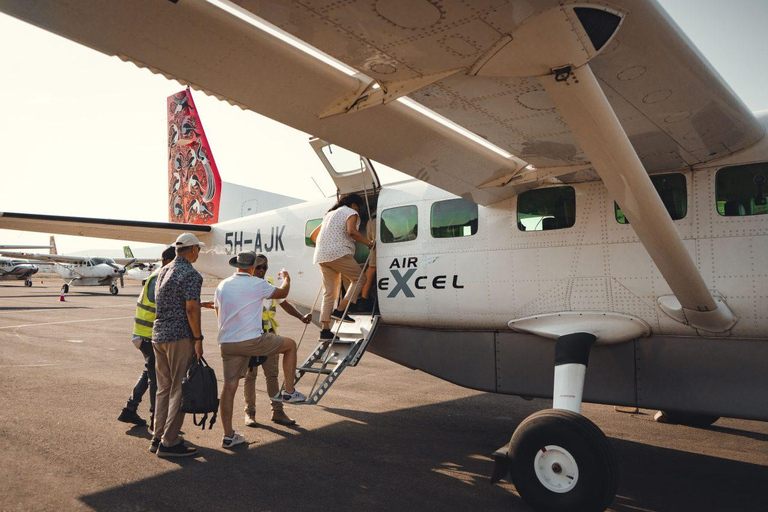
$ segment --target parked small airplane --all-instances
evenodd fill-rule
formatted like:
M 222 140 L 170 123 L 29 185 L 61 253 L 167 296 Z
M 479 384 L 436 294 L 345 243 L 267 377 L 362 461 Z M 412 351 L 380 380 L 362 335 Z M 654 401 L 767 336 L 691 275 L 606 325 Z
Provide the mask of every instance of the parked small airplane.
M 97 257 L 38 253 L 14 252 L 0 250 L 0 254 L 16 258 L 23 258 L 36 262 L 53 263 L 53 270 L 65 280 L 64 292 L 68 294 L 70 286 L 108 286 L 111 294 L 116 295 L 120 292 L 116 282 L 123 283 L 123 277 L 126 273 L 128 267 L 137 262 L 144 264 L 154 261 L 150 259 Z M 52 244 L 52 248 L 56 246 Z
M 128 245 L 123 247 L 125 257 L 135 261 L 134 263 L 126 266 L 125 276 L 131 279 L 141 281 L 143 283 L 161 264 L 161 260 L 145 259 L 141 259 L 135 258 L 132 251 Z
M 23 259 L 13 259 L 0 257 L 0 281 L 15 280 L 23 280 L 26 287 L 32 287 L 32 282 L 31 277 L 39 271 L 39 267 Z M 32 249 L 51 249 L 53 246 L 35 245 L 0 245 L 0 251 L 9 250 Z
M 342 193 L 361 192 L 376 215 L 379 323 L 370 333 L 372 352 L 471 389 L 530 397 L 553 397 L 553 408 L 528 417 L 497 455 L 497 478 L 510 473 L 521 496 L 537 510 L 598 511 L 608 507 L 618 486 L 612 446 L 596 425 L 580 414 L 582 401 L 668 410 L 691 424 L 709 424 L 721 416 L 767 420 L 768 317 L 764 313 L 768 275 L 766 180 L 768 173 L 768 113 L 751 114 L 658 4 L 647 0 L 491 2 L 380 2 L 374 10 L 368 2 L 351 0 L 319 8 L 287 0 L 141 3 L 84 1 L 76 11 L 64 0 L 43 3 L 4 1 L 0 10 L 68 38 L 215 94 L 219 97 L 321 138 L 311 142 Z M 321 281 L 309 235 L 335 200 L 299 204 L 224 222 L 216 216 L 224 203 L 209 150 L 202 152 L 192 104 L 180 93 L 169 99 L 169 218 L 177 224 L 3 213 L 0 228 L 166 243 L 185 230 L 194 232 L 207 244 L 196 265 L 210 275 L 228 276 L 227 255 L 246 248 L 269 253 L 271 266 L 295 270 L 291 301 L 310 308 Z M 333 165 L 339 152 L 327 140 L 417 178 L 381 187 L 368 158 L 355 159 L 355 169 Z M 200 59 L 199 48 L 221 59 Z M 196 20 L 177 31 L 178 20 Z

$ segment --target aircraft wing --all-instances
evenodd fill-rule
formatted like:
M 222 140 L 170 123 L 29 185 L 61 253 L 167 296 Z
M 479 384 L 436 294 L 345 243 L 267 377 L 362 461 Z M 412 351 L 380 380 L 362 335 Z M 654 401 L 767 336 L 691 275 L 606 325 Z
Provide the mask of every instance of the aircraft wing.
M 478 71 L 524 28 L 526 22 L 563 4 L 557 0 L 536 0 L 521 4 L 499 0 L 383 3 L 375 8 L 363 0 L 314 4 L 287 0 L 218 0 L 229 12 L 205 0 L 108 2 L 97 0 L 0 0 L 1 11 L 105 53 L 118 57 L 371 158 L 424 181 L 481 204 L 491 204 L 554 177 L 565 183 L 597 178 L 564 119 L 536 77 L 510 72 L 508 76 L 482 76 Z M 610 4 L 627 13 L 616 37 L 589 63 L 648 172 L 679 169 L 724 156 L 749 146 L 763 137 L 764 129 L 658 4 L 651 0 L 613 0 Z M 296 41 L 303 41 L 337 60 L 331 65 L 309 54 Z M 442 116 L 424 115 L 419 104 Z M 468 139 L 456 126 L 475 135 Z
M 192 232 L 200 236 L 211 231 L 211 226 L 205 225 L 136 221 L 45 215 L 5 212 L 0 212 L 0 229 L 8 229 L 39 232 L 52 232 L 61 234 L 143 242 L 170 244 L 183 232 Z M 51 257 L 57 255 L 44 255 L 39 255 Z
M 0 250 L 8 250 L 31 249 L 50 249 L 54 246 L 47 245 L 49 246 L 45 246 L 39 245 L 40 246 L 30 245 L 0 245 Z
M 135 266 L 139 264 L 149 264 L 156 263 L 161 260 L 157 258 L 112 258 L 115 262 L 121 265 L 126 265 L 131 264 L 131 267 Z
M 90 258 L 85 256 L 63 255 L 55 255 L 40 253 L 14 252 L 0 251 L 0 253 L 7 257 L 19 258 L 38 261 L 41 262 L 71 263 L 80 263 L 89 260 Z

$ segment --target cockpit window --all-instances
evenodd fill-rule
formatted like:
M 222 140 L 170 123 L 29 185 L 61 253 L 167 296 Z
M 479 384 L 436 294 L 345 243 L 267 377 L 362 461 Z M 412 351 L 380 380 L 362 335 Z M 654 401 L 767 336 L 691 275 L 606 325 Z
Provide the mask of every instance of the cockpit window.
M 382 243 L 394 243 L 411 241 L 416 239 L 418 234 L 418 211 L 415 205 L 392 208 L 382 211 L 380 225 L 380 235 Z
M 518 195 L 517 222 L 520 231 L 536 231 L 561 229 L 573 227 L 575 221 L 575 191 L 573 187 L 563 186 L 531 190 Z
M 668 212 L 673 220 L 683 219 L 687 213 L 687 189 L 685 175 L 678 173 L 671 174 L 653 175 L 650 178 Z M 622 224 L 629 224 L 629 223 L 618 204 L 614 202 L 615 214 L 616 221 Z
M 477 233 L 478 227 L 478 207 L 476 203 L 463 199 L 452 199 L 433 203 L 431 210 L 431 235 L 435 238 L 446 238 L 471 236 Z
M 721 168 L 716 175 L 716 206 L 719 216 L 742 216 L 759 215 L 768 213 L 768 202 L 766 196 L 768 192 L 768 185 L 766 181 L 768 174 L 768 162 Z

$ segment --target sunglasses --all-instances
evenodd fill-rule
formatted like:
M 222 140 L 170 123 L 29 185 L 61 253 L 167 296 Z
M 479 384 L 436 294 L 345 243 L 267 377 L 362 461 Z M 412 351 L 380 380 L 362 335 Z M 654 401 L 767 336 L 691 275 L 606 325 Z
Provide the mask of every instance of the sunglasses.
M 268 266 L 266 265 L 257 265 L 256 267 L 255 265 L 255 270 L 263 271 L 267 271 L 268 270 Z

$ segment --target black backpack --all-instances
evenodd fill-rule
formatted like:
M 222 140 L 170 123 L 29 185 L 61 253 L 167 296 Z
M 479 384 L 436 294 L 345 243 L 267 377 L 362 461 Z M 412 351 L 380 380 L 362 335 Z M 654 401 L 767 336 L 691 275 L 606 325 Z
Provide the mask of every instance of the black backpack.
M 193 414 L 193 423 L 205 430 L 205 424 L 209 413 L 213 413 L 209 426 L 211 430 L 217 418 L 219 402 L 215 372 L 202 357 L 198 360 L 196 356 L 190 365 L 182 382 L 182 399 L 181 408 L 182 412 Z M 203 414 L 202 418 L 198 424 L 195 414 Z

